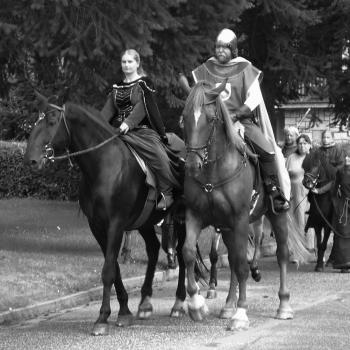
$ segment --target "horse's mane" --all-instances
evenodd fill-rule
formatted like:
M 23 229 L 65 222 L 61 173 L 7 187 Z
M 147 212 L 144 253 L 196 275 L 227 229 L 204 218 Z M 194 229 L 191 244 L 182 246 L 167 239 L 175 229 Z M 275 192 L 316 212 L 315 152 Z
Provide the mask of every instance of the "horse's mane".
M 326 176 L 324 177 L 331 180 L 334 176 L 333 175 L 334 171 L 333 167 L 329 162 L 327 159 L 325 159 L 320 147 L 315 147 L 317 148 L 312 148 L 309 153 L 305 157 L 302 164 L 302 167 L 305 171 L 306 172 L 310 171 L 313 167 L 318 167 L 320 171 L 320 174 L 324 174 L 320 177 Z
M 83 106 L 73 103 L 70 102 L 65 105 L 68 112 L 70 109 L 75 112 L 79 112 L 84 114 L 84 117 L 87 117 L 102 128 L 104 130 L 108 132 L 111 136 L 115 134 L 115 130 L 112 127 L 103 117 L 100 111 L 90 106 Z
M 318 147 L 316 148 L 312 148 L 308 154 L 305 157 L 303 161 L 302 166 L 305 171 L 308 171 L 313 167 L 317 165 L 321 159 L 319 148 Z

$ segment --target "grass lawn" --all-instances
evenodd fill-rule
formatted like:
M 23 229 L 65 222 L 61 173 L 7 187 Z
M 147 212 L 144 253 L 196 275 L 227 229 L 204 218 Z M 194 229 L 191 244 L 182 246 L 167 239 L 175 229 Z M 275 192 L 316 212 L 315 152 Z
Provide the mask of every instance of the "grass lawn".
M 1 199 L 0 204 L 0 280 L 0 312 L 41 302 L 101 285 L 101 271 L 103 263 L 103 257 L 99 247 L 91 233 L 84 215 L 80 212 L 77 202 L 69 202 L 47 201 L 32 199 Z M 144 275 L 147 260 L 143 239 L 136 233 L 132 238 L 132 251 L 133 263 L 120 265 L 123 278 Z M 209 229 L 202 233 L 200 246 L 204 256 L 209 255 Z M 166 267 L 166 254 L 161 250 L 158 266 L 161 270 Z M 221 242 L 220 251 L 225 250 Z

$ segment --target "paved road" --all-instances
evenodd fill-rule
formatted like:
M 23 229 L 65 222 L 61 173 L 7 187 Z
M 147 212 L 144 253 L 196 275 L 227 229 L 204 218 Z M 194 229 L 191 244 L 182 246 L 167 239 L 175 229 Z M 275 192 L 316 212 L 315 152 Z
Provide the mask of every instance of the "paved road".
M 128 328 L 118 328 L 114 325 L 118 308 L 117 299 L 113 298 L 110 335 L 103 337 L 92 337 L 89 333 L 98 314 L 100 304 L 96 302 L 71 310 L 11 326 L 0 327 L 0 348 L 8 350 L 15 349 L 114 349 L 147 349 L 155 350 L 162 349 L 223 349 L 276 350 L 287 349 L 300 350 L 305 349 L 317 350 L 321 349 L 344 350 L 350 349 L 350 274 L 342 274 L 329 268 L 325 273 L 314 273 L 312 265 L 303 266 L 297 270 L 295 265 L 290 265 L 289 274 L 289 285 L 291 292 L 291 301 L 295 314 L 293 320 L 283 321 L 273 319 L 279 302 L 277 296 L 279 274 L 275 259 L 265 257 L 261 262 L 263 277 L 261 282 L 257 283 L 250 278 L 248 292 L 250 330 L 235 333 L 226 330 L 227 320 L 222 320 L 217 317 L 226 297 L 229 280 L 228 269 L 221 269 L 218 290 L 218 299 L 207 301 L 211 314 L 207 320 L 197 324 L 191 321 L 187 315 L 180 319 L 170 319 L 168 316 L 174 300 L 175 282 L 168 282 L 158 290 L 154 291 L 153 305 L 155 313 L 149 321 L 136 321 L 134 325 Z M 139 294 L 132 294 L 130 300 L 130 308 L 135 313 L 139 300 Z

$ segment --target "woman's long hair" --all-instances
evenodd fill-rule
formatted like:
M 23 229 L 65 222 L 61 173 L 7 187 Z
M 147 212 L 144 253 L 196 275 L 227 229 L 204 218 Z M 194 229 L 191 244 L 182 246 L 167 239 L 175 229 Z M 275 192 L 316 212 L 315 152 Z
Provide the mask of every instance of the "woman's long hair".
M 142 66 L 142 64 L 140 56 L 138 52 L 134 49 L 126 49 L 126 50 L 122 52 L 121 57 L 122 57 L 126 54 L 132 56 L 139 65 L 138 70 L 137 68 L 137 73 L 141 76 L 147 76 L 147 75 Z

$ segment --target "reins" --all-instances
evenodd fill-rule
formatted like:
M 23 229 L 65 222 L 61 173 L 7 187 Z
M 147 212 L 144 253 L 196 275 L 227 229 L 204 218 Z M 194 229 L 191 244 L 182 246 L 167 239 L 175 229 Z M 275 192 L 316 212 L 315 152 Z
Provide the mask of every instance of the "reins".
M 313 196 L 314 202 L 319 213 L 324 220 L 332 231 L 333 231 L 334 234 L 344 239 L 350 239 L 350 236 L 345 236 L 339 233 L 327 219 L 323 214 L 319 206 L 315 197 L 316 196 Z
M 120 136 L 120 132 L 117 132 L 116 134 L 96 145 L 83 150 L 78 151 L 70 153 L 67 148 L 67 153 L 63 155 L 58 156 L 54 156 L 54 150 L 51 145 L 51 141 L 45 145 L 45 150 L 44 157 L 52 162 L 56 160 L 71 159 L 69 158 L 82 155 L 96 150 L 104 146 L 116 138 Z M 71 138 L 71 134 L 68 126 L 65 114 L 65 104 L 62 108 L 54 104 L 49 104 L 49 106 L 56 110 L 60 111 L 59 124 L 63 120 L 68 137 Z M 39 116 L 38 122 L 46 117 L 46 114 L 42 112 Z M 51 111 L 47 112 L 48 113 Z

